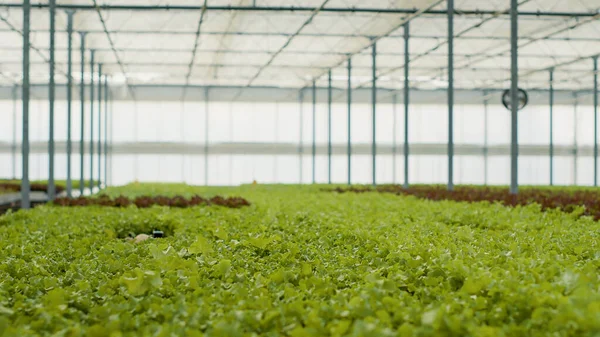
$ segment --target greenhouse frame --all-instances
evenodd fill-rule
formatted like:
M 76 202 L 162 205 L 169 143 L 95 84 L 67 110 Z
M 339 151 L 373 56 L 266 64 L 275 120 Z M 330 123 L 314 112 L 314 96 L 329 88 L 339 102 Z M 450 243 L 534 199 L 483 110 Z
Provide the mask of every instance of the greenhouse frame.
M 67 181 L 67 195 L 82 194 L 86 181 L 99 188 L 132 180 L 157 180 L 190 181 L 211 186 L 263 181 L 287 183 L 397 183 L 444 183 L 450 191 L 458 183 L 507 184 L 515 195 L 520 183 L 598 185 L 598 72 L 600 9 L 594 0 L 561 1 L 539 0 L 484 1 L 425 0 L 256 0 L 172 1 L 60 0 L 0 2 L 0 105 L 4 111 L 0 142 L 1 174 L 22 180 L 22 208 L 29 208 L 29 178 L 48 179 L 48 198 L 55 198 L 54 181 L 60 177 Z M 158 166 L 155 176 L 140 177 L 140 172 Z M 520 113 L 520 88 L 528 98 Z M 536 168 L 524 172 L 523 161 Z M 432 173 L 419 178 L 424 167 Z M 74 191 L 73 182 L 79 181 L 79 191 Z M 49 123 L 36 122 L 46 115 Z M 275 129 L 273 137 L 264 134 Z

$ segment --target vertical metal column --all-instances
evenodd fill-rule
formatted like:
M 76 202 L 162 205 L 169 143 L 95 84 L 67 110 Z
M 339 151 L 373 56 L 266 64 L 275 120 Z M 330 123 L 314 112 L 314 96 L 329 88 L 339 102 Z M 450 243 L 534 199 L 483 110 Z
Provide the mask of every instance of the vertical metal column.
M 518 0 L 511 0 L 511 7 L 510 11 L 511 23 L 511 103 L 511 177 L 510 194 L 518 194 L 518 111 L 518 38 Z
M 312 114 L 312 183 L 315 184 L 316 182 L 316 81 L 313 81 L 312 92 L 312 107 L 313 109 Z
M 351 117 L 352 95 L 352 83 L 351 79 L 352 73 L 352 65 L 351 56 L 349 56 L 348 60 L 347 69 L 347 73 L 348 77 L 347 82 L 348 82 L 347 93 L 347 115 L 348 113 L 347 120 L 348 118 L 347 127 L 347 165 L 348 173 L 347 180 L 348 185 L 351 185 L 351 158 L 352 154 L 351 131 Z
M 108 76 L 105 76 L 104 87 L 104 144 L 104 179 L 105 187 L 108 187 L 108 175 L 107 171 L 108 167 L 108 119 L 109 118 L 108 113 Z
M 55 27 L 56 5 L 56 0 L 49 0 L 50 27 L 49 46 L 49 85 L 48 89 L 49 99 L 49 134 L 48 149 L 49 163 L 47 194 L 49 200 L 54 200 L 56 191 L 55 186 L 54 168 L 55 156 L 54 128 L 55 92 Z
M 114 139 L 114 97 L 112 92 L 109 92 L 108 102 L 110 103 L 110 112 L 109 116 L 110 120 L 110 133 L 108 149 L 110 149 L 108 159 L 110 163 L 108 166 L 109 170 L 107 182 L 108 181 L 110 186 L 112 185 L 113 179 L 113 151 L 114 147 L 113 143 Z
M 397 96 L 398 95 L 394 94 L 392 100 L 392 110 L 393 114 L 392 131 L 392 172 L 392 178 L 393 184 L 396 184 L 396 173 L 397 167 L 396 162 L 397 158 L 396 153 L 397 155 Z
M 328 184 L 332 183 L 331 175 L 332 167 L 332 73 L 330 68 L 328 75 Z
M 404 189 L 408 189 L 409 187 L 409 115 L 410 98 L 409 75 L 410 63 L 409 42 L 410 32 L 409 23 L 407 22 L 404 26 L 404 54 L 405 52 L 404 59 L 404 114 L 405 112 L 404 119 Z
M 101 189 L 102 177 L 101 173 L 102 155 L 102 113 L 102 102 L 103 98 L 102 93 L 103 86 L 102 77 L 103 77 L 102 70 L 102 64 L 99 64 L 98 74 L 99 72 L 98 81 L 98 140 L 97 144 L 98 150 L 98 174 L 97 185 L 99 189 Z
M 84 193 L 85 182 L 84 171 L 84 151 L 85 119 L 85 80 L 84 76 L 85 66 L 85 40 L 86 32 L 80 32 L 80 45 L 81 67 L 80 94 L 81 114 L 81 118 L 80 122 L 81 126 L 80 131 L 80 142 L 79 146 L 80 156 L 80 182 L 79 190 L 81 197 Z
M 89 185 L 90 191 L 93 191 L 94 185 L 94 123 L 94 102 L 95 98 L 94 75 L 94 66 L 95 50 L 91 50 L 90 71 L 91 71 L 90 92 L 90 142 L 89 146 L 90 154 L 90 176 Z
M 67 159 L 66 176 L 66 189 L 67 197 L 72 198 L 72 129 L 72 88 L 73 84 L 72 69 L 72 44 L 73 22 L 74 11 L 68 10 L 67 13 L 67 35 L 68 39 L 67 68 L 67 120 L 67 135 L 66 152 Z
M 30 17 L 31 7 L 30 0 L 23 0 L 23 7 L 23 64 L 22 97 L 22 116 L 23 120 L 22 127 L 22 169 L 21 192 L 21 208 L 26 209 L 30 209 L 30 197 L 29 168 L 29 116 L 30 84 Z
M 299 184 L 303 184 L 303 159 L 304 151 L 303 137 L 304 129 L 303 131 L 304 122 L 303 124 L 304 118 L 303 110 L 304 96 L 304 88 L 302 88 L 299 93 L 299 109 L 300 107 L 299 116 L 299 146 L 298 150 L 299 154 Z
M 12 140 L 12 144 L 11 148 L 12 154 L 12 178 L 16 180 L 16 160 L 17 144 L 16 140 L 17 128 L 17 92 L 19 86 L 15 85 L 12 91 L 13 107 L 13 111 Z
M 205 161 L 204 159 L 205 169 L 205 185 L 208 186 L 209 174 L 209 118 L 209 89 L 207 86 L 205 89 L 205 142 L 204 153 Z
M 573 142 L 573 185 L 577 185 L 578 180 L 577 176 L 578 176 L 578 137 L 578 100 L 577 93 L 575 92 L 573 93 L 574 107 L 574 112 L 573 116 L 574 126 L 573 135 L 574 133 Z
M 549 72 L 549 115 L 550 113 L 549 119 L 550 137 L 549 144 L 550 178 L 550 186 L 554 185 L 554 179 L 553 181 L 554 173 L 554 166 L 553 168 L 554 160 L 554 151 L 553 128 L 553 111 L 554 97 L 553 78 L 554 72 L 552 68 Z
M 448 143 L 448 185 L 447 187 L 449 191 L 454 191 L 454 109 L 454 0 L 447 0 L 448 10 L 448 85 Z
M 594 113 L 594 186 L 598 186 L 598 58 L 597 56 L 593 58 L 594 68 L 594 91 L 593 95 Z
M 377 81 L 376 72 L 377 68 L 376 63 L 376 58 L 377 54 L 376 43 L 374 43 L 372 47 L 372 183 L 374 187 L 377 184 L 376 179 L 376 151 L 377 147 L 376 140 L 376 112 L 377 90 Z
M 489 107 L 489 103 L 488 92 L 484 90 L 483 94 L 484 98 L 484 146 L 483 150 L 484 154 L 484 185 L 488 185 L 488 165 L 489 157 L 488 134 L 488 121 Z

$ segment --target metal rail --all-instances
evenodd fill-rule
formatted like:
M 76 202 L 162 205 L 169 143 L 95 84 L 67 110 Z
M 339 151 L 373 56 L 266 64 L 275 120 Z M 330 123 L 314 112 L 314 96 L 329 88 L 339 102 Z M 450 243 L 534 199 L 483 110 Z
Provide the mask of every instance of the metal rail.
M 82 11 L 89 10 L 116 11 L 192 11 L 201 9 L 205 6 L 191 5 L 105 5 L 63 4 L 59 4 L 56 9 L 69 9 Z M 235 11 L 258 12 L 296 12 L 298 13 L 315 11 L 319 7 L 295 6 L 206 6 L 207 10 L 212 11 Z M 423 10 L 412 8 L 380 8 L 358 7 L 328 7 L 321 10 L 322 12 L 331 13 L 357 13 L 380 14 L 415 14 Z M 593 16 L 597 13 L 589 12 L 557 11 L 521 11 L 516 15 L 521 16 L 546 17 L 588 17 Z M 464 16 L 477 16 L 493 14 L 496 11 L 490 10 L 457 10 L 456 14 Z M 440 15 L 447 16 L 447 10 L 437 10 L 432 7 L 422 12 L 428 15 Z M 23 7 L 23 3 L 5 3 L 0 5 L 0 8 L 19 8 Z M 32 9 L 47 9 L 49 5 L 45 3 L 30 4 Z

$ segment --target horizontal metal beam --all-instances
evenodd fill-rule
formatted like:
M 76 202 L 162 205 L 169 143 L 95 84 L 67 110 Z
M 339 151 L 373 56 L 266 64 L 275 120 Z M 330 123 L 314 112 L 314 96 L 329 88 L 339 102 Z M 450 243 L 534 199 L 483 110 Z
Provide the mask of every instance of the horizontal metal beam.
M 140 154 L 153 155 L 164 154 L 178 155 L 185 154 L 202 156 L 205 143 L 157 142 L 146 142 L 126 143 L 114 143 L 107 148 L 113 155 L 129 155 Z M 211 155 L 228 154 L 253 155 L 297 155 L 299 150 L 297 143 L 211 143 L 208 150 Z M 411 143 L 411 156 L 425 155 L 430 156 L 445 156 L 447 152 L 447 144 Z M 584 145 L 576 147 L 572 145 L 555 145 L 555 156 L 564 157 L 573 156 L 576 150 L 578 157 L 593 157 L 593 145 Z M 455 144 L 455 152 L 456 156 L 474 156 L 483 157 L 485 148 L 482 144 Z M 547 157 L 549 146 L 543 145 L 519 145 L 519 152 L 521 156 L 538 156 Z M 510 151 L 510 144 L 490 145 L 487 150 L 488 156 L 504 156 L 508 158 Z M 371 155 L 371 144 L 359 143 L 354 143 L 352 147 L 352 155 Z M 47 142 L 31 142 L 31 154 L 45 154 L 47 150 Z M 347 156 L 347 144 L 343 143 L 332 144 L 332 154 L 336 156 Z M 390 143 L 380 143 L 378 147 L 378 155 L 392 155 L 395 147 Z M 0 142 L 0 153 L 10 153 L 13 144 L 6 142 Z M 325 156 L 328 152 L 328 144 L 317 144 L 316 153 Z M 57 142 L 56 146 L 57 154 L 66 154 L 66 142 Z M 305 144 L 304 152 L 308 157 L 312 151 L 311 144 Z M 403 147 L 396 147 L 396 154 L 403 154 Z M 78 144 L 74 144 L 74 149 L 78 150 Z
M 288 37 L 293 34 L 280 32 L 258 32 L 236 31 L 204 31 L 201 35 L 214 36 L 236 36 L 259 37 Z M 194 35 L 195 31 L 171 30 L 163 30 L 159 31 L 153 30 L 109 30 L 109 34 L 138 35 Z M 352 34 L 343 34 L 322 32 L 324 33 L 302 33 L 297 36 L 311 37 L 352 38 L 362 38 L 370 40 L 376 37 L 376 35 Z M 597 42 L 597 39 L 593 37 L 544 37 L 540 40 L 551 41 L 590 42 Z M 474 40 L 478 41 L 485 40 L 509 41 L 509 37 L 500 35 L 486 36 L 461 36 L 455 38 L 462 40 Z M 437 35 L 411 35 L 411 39 L 442 40 L 447 39 L 447 36 Z M 84 31 L 88 34 L 98 34 L 105 35 L 104 30 L 95 30 L 94 29 Z M 394 33 L 386 37 L 386 39 L 404 39 L 401 34 Z M 32 35 L 38 33 L 45 34 L 50 32 L 46 29 L 35 29 L 31 30 Z M 538 39 L 536 38 L 524 36 L 519 38 L 524 41 Z M 0 33 L 14 32 L 13 30 L 0 28 Z M 55 33 L 67 33 L 66 30 L 59 30 Z
M 254 86 L 243 90 L 243 94 L 238 100 L 239 102 L 286 103 L 297 103 L 297 98 L 290 94 L 299 92 L 297 87 Z M 151 102 L 157 101 L 174 102 L 180 102 L 183 87 L 183 83 L 178 85 L 169 85 L 133 84 L 132 88 L 136 95 L 138 102 L 146 101 Z M 411 86 L 411 104 L 418 105 L 446 105 L 446 89 L 431 90 L 421 89 Z M 456 89 L 455 94 L 456 104 L 467 105 L 480 105 L 483 88 L 470 90 Z M 211 86 L 211 100 L 217 102 L 231 102 L 232 98 L 237 94 L 241 86 Z M 542 90 L 528 90 L 531 105 L 547 105 L 548 99 L 548 89 Z M 574 91 L 568 90 L 555 90 L 555 105 L 572 105 Z M 187 102 L 203 102 L 205 86 L 191 85 L 188 90 Z M 115 102 L 132 100 L 126 88 L 113 83 L 110 88 Z M 370 102 L 370 88 L 353 90 L 352 98 L 354 104 L 365 104 Z M 398 89 L 389 89 L 379 86 L 378 91 L 378 104 L 392 104 L 392 93 Z M 38 101 L 47 99 L 48 89 L 46 84 L 41 85 L 32 85 L 31 92 Z M 592 89 L 576 91 L 580 105 L 591 106 L 593 102 L 591 97 Z M 490 105 L 501 105 L 502 90 L 487 89 Z M 336 104 L 346 104 L 346 86 L 342 88 L 333 88 Z M 12 100 L 13 85 L 0 86 L 0 100 Z M 56 101 L 66 101 L 66 85 L 57 85 L 56 90 Z M 326 103 L 327 87 L 318 88 L 318 103 Z M 74 86 L 73 91 L 78 92 L 80 86 Z M 90 91 L 86 88 L 86 94 Z
M 146 67 L 153 67 L 153 71 L 157 72 L 159 67 L 171 68 L 182 67 L 187 67 L 188 63 L 178 62 L 124 62 L 123 65 L 127 67 L 133 67 L 137 66 Z M 246 68 L 253 69 L 260 68 L 261 64 L 227 64 L 195 63 L 195 67 L 243 69 Z M 325 65 L 320 66 L 285 64 L 270 65 L 270 68 L 279 69 L 306 69 L 323 70 L 332 68 Z M 462 69 L 470 71 L 479 72 L 501 71 L 506 72 L 511 70 L 507 67 L 473 67 Z M 586 74 L 591 71 L 587 69 L 559 69 L 554 72 L 559 73 L 563 72 L 571 74 L 585 73 Z M 439 69 L 439 67 L 411 67 L 411 70 L 419 70 L 430 71 Z M 397 68 L 393 66 L 378 66 L 378 71 L 384 71 Z M 0 61 L 1 65 L 19 65 L 22 63 L 16 61 L 4 62 Z M 370 70 L 371 66 L 366 65 L 364 66 L 353 66 L 354 69 Z M 101 62 L 105 66 L 119 66 L 118 62 Z M 521 68 L 524 71 L 538 72 L 538 68 Z M 176 76 L 180 75 L 183 76 L 186 74 L 180 73 L 174 73 L 170 70 L 167 74 Z M 30 65 L 45 65 L 48 63 L 42 62 L 31 62 Z M 66 66 L 67 62 L 55 62 L 56 65 Z M 72 64 L 78 65 L 77 62 Z M 106 72 L 110 74 L 109 70 Z
M 56 4 L 57 9 L 66 9 L 82 11 L 87 10 L 135 11 L 196 11 L 201 10 L 204 6 L 196 5 L 101 5 L 96 6 L 92 5 L 76 4 Z M 207 11 L 235 11 L 258 12 L 313 12 L 318 9 L 317 7 L 295 6 L 207 6 Z M 398 8 L 380 8 L 358 7 L 325 7 L 320 11 L 327 13 L 356 13 L 379 14 L 416 14 L 420 9 Z M 598 13 L 588 12 L 554 11 L 519 11 L 518 16 L 553 17 L 590 17 Z M 454 14 L 458 16 L 480 15 L 492 15 L 498 12 L 493 10 L 466 10 L 456 9 Z M 447 15 L 447 10 L 439 10 L 431 9 L 424 12 L 424 14 L 431 15 Z M 6 3 L 0 4 L 0 8 L 21 8 L 23 3 Z M 31 5 L 32 9 L 46 9 L 50 6 L 46 3 L 36 3 Z
M 189 49 L 173 48 L 164 48 L 160 49 L 154 48 L 148 48 L 126 47 L 124 48 L 116 48 L 115 50 L 120 53 L 154 53 L 187 54 L 191 53 Z M 207 54 L 213 53 L 242 55 L 251 54 L 260 54 L 271 55 L 275 52 L 256 49 L 231 50 L 229 49 L 203 49 L 196 52 Z M 346 56 L 349 54 L 342 52 L 331 51 L 287 50 L 281 54 L 296 55 L 323 55 Z M 537 58 L 566 59 L 570 60 L 574 57 L 572 55 L 542 54 L 531 54 L 523 53 L 518 56 L 521 58 Z M 404 56 L 404 52 L 378 52 L 378 56 Z M 0 51 L 20 51 L 21 47 L 10 46 L 0 47 Z M 471 57 L 475 55 L 482 55 L 479 53 L 454 53 L 454 57 Z M 112 53 L 112 49 L 108 48 L 94 48 L 97 55 L 104 52 L 108 53 Z M 440 57 L 448 57 L 447 53 L 437 53 L 433 56 Z M 55 48 L 56 51 L 67 51 L 66 47 L 62 48 Z M 497 53 L 488 55 L 491 57 L 498 57 Z M 12 62 L 3 62 L 0 59 L 0 64 L 9 64 Z M 597 42 L 597 39 L 588 39 L 591 41 Z M 369 55 L 363 54 L 366 58 Z M 435 67 L 434 69 L 439 69 L 439 67 Z M 45 50 L 43 47 L 39 49 Z M 503 55 L 508 55 L 508 52 Z

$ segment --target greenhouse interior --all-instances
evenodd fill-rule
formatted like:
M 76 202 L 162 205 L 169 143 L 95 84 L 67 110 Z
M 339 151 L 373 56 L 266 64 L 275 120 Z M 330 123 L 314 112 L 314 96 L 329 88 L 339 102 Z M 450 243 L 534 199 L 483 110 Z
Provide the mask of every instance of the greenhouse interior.
M 146 0 L 8 0 L 0 2 L 0 247 L 0 336 L 27 336 L 594 336 L 600 333 L 598 142 L 598 58 L 600 54 L 600 6 L 596 0 Z

